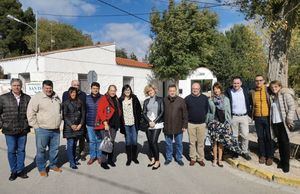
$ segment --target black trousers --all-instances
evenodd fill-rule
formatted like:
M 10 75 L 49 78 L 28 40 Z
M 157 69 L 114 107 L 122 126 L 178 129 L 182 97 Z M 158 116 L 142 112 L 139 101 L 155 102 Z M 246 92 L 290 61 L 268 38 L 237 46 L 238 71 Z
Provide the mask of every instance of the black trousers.
M 283 122 L 279 123 L 276 123 L 272 124 L 272 126 L 276 134 L 278 139 L 278 143 L 280 156 L 280 162 L 283 167 L 288 168 L 289 168 L 290 150 L 290 144 L 288 136 Z
M 149 157 L 152 158 L 154 157 L 155 159 L 155 161 L 159 161 L 159 152 L 158 139 L 161 132 L 161 129 L 153 129 L 149 130 L 146 130 L 146 134 L 149 146 Z

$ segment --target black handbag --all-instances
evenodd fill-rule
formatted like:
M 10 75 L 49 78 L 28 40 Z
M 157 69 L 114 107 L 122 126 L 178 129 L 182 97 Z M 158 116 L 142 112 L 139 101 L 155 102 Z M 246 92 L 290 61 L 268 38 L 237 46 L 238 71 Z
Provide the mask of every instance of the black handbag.
M 140 120 L 139 130 L 143 131 L 144 132 L 148 130 L 149 126 L 149 124 L 147 120 L 142 116 Z

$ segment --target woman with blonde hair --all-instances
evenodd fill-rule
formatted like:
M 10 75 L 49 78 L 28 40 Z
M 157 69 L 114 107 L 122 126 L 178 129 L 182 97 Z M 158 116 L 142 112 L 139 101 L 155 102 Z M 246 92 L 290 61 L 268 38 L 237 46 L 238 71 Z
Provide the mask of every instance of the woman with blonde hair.
M 151 84 L 150 84 L 146 86 L 144 90 L 145 96 L 149 97 L 144 101 L 142 115 L 144 119 L 148 122 L 148 128 L 146 129 L 146 133 L 149 146 L 149 154 L 150 162 L 147 167 L 152 167 L 152 170 L 156 170 L 160 167 L 159 154 L 158 139 L 162 129 L 163 115 L 164 111 L 163 98 L 157 96 L 157 91 L 155 86 Z

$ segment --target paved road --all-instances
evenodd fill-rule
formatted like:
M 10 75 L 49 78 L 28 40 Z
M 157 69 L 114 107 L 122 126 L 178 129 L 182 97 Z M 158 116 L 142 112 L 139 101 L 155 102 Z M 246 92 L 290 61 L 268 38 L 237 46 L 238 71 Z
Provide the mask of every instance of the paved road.
M 60 162 L 64 171 L 61 173 L 50 172 L 47 178 L 40 177 L 33 161 L 35 153 L 35 146 L 34 134 L 29 134 L 28 138 L 26 164 L 28 167 L 30 179 L 24 180 L 18 179 L 13 182 L 8 181 L 9 172 L 8 163 L 6 157 L 6 148 L 4 136 L 0 135 L 0 194 L 7 194 L 17 193 L 28 194 L 33 194 L 37 193 L 48 194 L 60 193 L 77 194 L 114 193 L 139 193 L 143 194 L 154 193 L 170 194 L 183 193 L 207 194 L 222 193 L 226 194 L 239 193 L 247 194 L 262 193 L 282 194 L 283 193 L 300 193 L 300 189 L 275 184 L 252 176 L 237 170 L 225 164 L 224 168 L 214 167 L 207 161 L 204 168 L 197 165 L 189 168 L 187 159 L 184 157 L 185 167 L 180 167 L 174 162 L 167 166 L 162 165 L 160 169 L 156 171 L 152 171 L 151 169 L 146 167 L 148 161 L 146 155 L 144 154 L 147 150 L 147 146 L 140 147 L 141 153 L 139 155 L 140 165 L 125 166 L 126 156 L 124 152 L 124 138 L 119 134 L 117 137 L 117 167 L 108 171 L 102 170 L 96 162 L 91 166 L 87 166 L 84 162 L 76 171 L 70 169 L 65 156 L 65 148 L 66 140 L 62 140 L 60 150 Z M 145 140 L 145 134 L 139 133 L 139 142 L 143 145 Z M 187 154 L 188 144 L 184 142 L 184 153 Z M 160 146 L 164 145 L 162 134 Z M 187 142 L 187 134 L 185 134 L 184 141 Z M 161 160 L 163 164 L 164 158 L 161 154 Z

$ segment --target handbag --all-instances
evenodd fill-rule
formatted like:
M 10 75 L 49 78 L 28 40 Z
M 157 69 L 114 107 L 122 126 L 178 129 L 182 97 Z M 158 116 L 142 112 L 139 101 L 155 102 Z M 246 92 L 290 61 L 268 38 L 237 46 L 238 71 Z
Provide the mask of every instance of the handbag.
M 139 130 L 140 130 L 144 132 L 146 132 L 148 130 L 149 126 L 149 124 L 147 120 L 142 116 L 140 120 Z
M 101 142 L 100 146 L 100 150 L 104 152 L 111 153 L 112 153 L 113 149 L 113 144 L 111 140 L 110 132 L 108 130 L 108 135 L 105 136 Z

